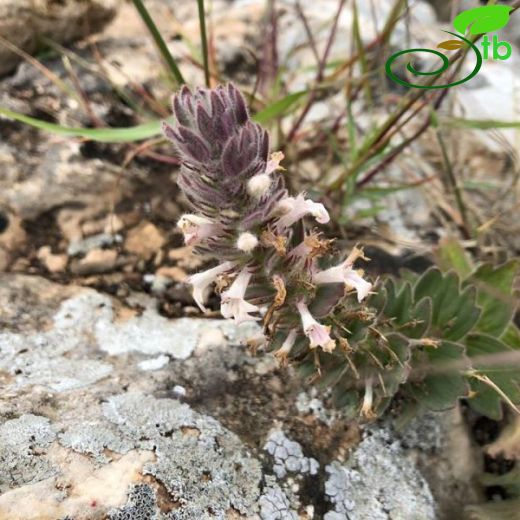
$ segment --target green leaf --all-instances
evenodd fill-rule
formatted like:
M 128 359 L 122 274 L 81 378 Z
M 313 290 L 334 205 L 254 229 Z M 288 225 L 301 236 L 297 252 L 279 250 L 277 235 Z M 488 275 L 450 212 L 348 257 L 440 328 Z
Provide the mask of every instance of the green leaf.
M 437 336 L 453 341 L 458 341 L 474 327 L 478 320 L 480 312 L 475 303 L 476 295 L 476 290 L 469 287 L 461 292 L 459 277 L 453 272 L 443 275 L 438 269 L 432 268 L 421 276 L 414 289 L 414 296 L 416 301 L 429 297 L 432 301 L 432 328 Z
M 411 320 L 410 313 L 412 306 L 412 288 L 410 283 L 406 282 L 401 287 L 397 295 L 394 280 L 389 279 L 385 285 L 385 289 L 387 293 L 387 302 L 384 311 L 386 316 L 394 318 L 395 323 L 398 325 L 403 325 Z
M 512 7 L 501 5 L 490 5 L 475 8 L 461 12 L 454 20 L 453 24 L 456 30 L 464 35 L 469 27 L 470 34 L 477 35 L 485 33 L 497 31 L 507 25 Z
M 411 349 L 409 340 L 404 335 L 393 333 L 386 336 L 388 348 L 391 350 L 391 353 L 385 349 L 377 348 L 377 356 L 385 367 L 385 372 L 382 374 L 385 382 L 385 388 L 386 392 L 385 397 L 392 397 L 396 393 L 398 389 L 406 380 L 410 371 L 409 367 L 409 363 L 411 356 Z
M 520 403 L 520 366 L 508 359 L 507 354 L 513 350 L 502 341 L 486 334 L 470 334 L 465 340 L 468 355 L 472 362 L 473 368 L 490 379 L 514 404 Z M 471 379 L 470 383 L 472 390 L 477 394 L 467 401 L 475 410 L 493 419 L 498 420 L 502 417 L 501 397 L 491 386 L 479 380 Z
M 432 316 L 432 303 L 430 298 L 425 298 L 412 308 L 409 314 L 410 318 L 409 325 L 406 326 L 400 329 L 400 332 L 408 338 L 418 339 L 426 336 L 431 324 Z
M 465 278 L 473 272 L 474 268 L 471 260 L 469 256 L 458 240 L 454 238 L 445 238 L 440 241 L 438 247 L 435 252 L 436 263 L 444 272 L 453 269 L 460 277 Z
M 504 343 L 513 349 L 520 350 L 520 331 L 516 325 L 511 323 L 502 336 L 501 339 Z
M 401 273 L 405 276 L 397 282 L 389 278 L 385 283 L 384 287 L 378 290 L 379 299 L 374 299 L 375 303 L 381 305 L 384 301 L 383 315 L 387 318 L 392 319 L 395 329 L 408 338 L 420 338 L 424 336 L 430 327 L 431 322 L 432 308 L 431 300 L 428 296 L 418 301 L 413 299 L 413 294 L 412 283 L 416 282 L 417 276 L 413 273 Z M 399 289 L 395 284 L 399 284 Z
M 0 115 L 29 125 L 36 128 L 52 133 L 69 137 L 78 137 L 101 142 L 109 142 L 113 143 L 128 142 L 134 142 L 150 138 L 161 134 L 161 121 L 158 120 L 132 127 L 122 128 L 100 128 L 96 129 L 82 128 L 71 128 L 41 120 L 0 107 Z
M 424 369 L 432 371 L 420 383 L 410 385 L 408 392 L 423 405 L 432 410 L 444 410 L 454 406 L 458 399 L 467 396 L 469 388 L 467 381 L 457 372 L 467 364 L 464 347 L 456 343 L 444 341 L 437 347 L 425 347 L 424 352 L 426 353 L 427 365 Z
M 443 333 L 443 336 L 447 339 L 456 341 L 461 339 L 473 329 L 477 323 L 481 313 L 480 309 L 476 306 L 477 290 L 473 287 L 468 287 L 462 292 L 457 301 L 458 301 L 459 308 L 454 317 L 450 321 Z
M 468 402 L 472 409 L 478 413 L 496 421 L 500 421 L 503 417 L 502 400 L 498 393 L 493 390 L 482 382 L 477 380 L 472 380 L 470 383 L 471 390 L 475 395 L 468 399 Z
M 262 110 L 256 113 L 252 118 L 255 121 L 260 124 L 264 124 L 277 117 L 281 116 L 303 96 L 309 92 L 305 90 L 306 91 L 301 91 L 290 94 L 279 100 L 271 104 Z
M 478 292 L 478 302 L 482 309 L 482 314 L 477 326 L 480 331 L 496 337 L 500 337 L 510 323 L 515 311 L 515 302 L 511 296 L 514 280 L 519 268 L 519 260 L 512 260 L 495 269 L 491 264 L 482 265 L 466 282 L 476 285 Z

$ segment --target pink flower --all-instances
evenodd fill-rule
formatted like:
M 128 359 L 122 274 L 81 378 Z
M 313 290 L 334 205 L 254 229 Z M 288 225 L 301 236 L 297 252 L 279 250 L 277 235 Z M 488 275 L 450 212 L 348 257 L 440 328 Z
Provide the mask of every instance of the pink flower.
M 355 248 L 345 261 L 338 265 L 317 273 L 313 274 L 313 282 L 317 284 L 343 283 L 348 287 L 356 290 L 359 303 L 368 295 L 372 288 L 372 284 L 363 279 L 361 275 L 357 271 L 353 269 L 353 264 L 356 259 L 363 256 L 362 250 Z
M 193 287 L 193 297 L 200 309 L 205 313 L 207 309 L 203 306 L 206 300 L 209 287 L 215 280 L 221 274 L 232 269 L 237 264 L 227 261 L 213 268 L 190 276 L 187 280 Z
M 310 339 L 310 348 L 315 348 L 320 345 L 325 352 L 332 352 L 335 347 L 335 341 L 330 336 L 330 327 L 322 325 L 316 321 L 310 312 L 307 306 L 302 300 L 297 303 L 297 308 L 300 314 L 305 335 Z
M 304 240 L 291 250 L 288 255 L 288 259 L 293 260 L 297 262 L 307 259 L 312 251 L 312 247 Z
M 303 194 L 299 194 L 297 198 L 291 197 L 287 197 L 279 202 L 276 209 L 282 215 L 276 223 L 277 231 L 280 232 L 291 226 L 307 214 L 311 214 L 319 223 L 324 224 L 330 221 L 329 215 L 323 204 L 315 202 L 309 199 L 305 199 Z
M 208 218 L 193 214 L 183 214 L 177 223 L 177 225 L 181 230 L 183 232 L 186 245 L 191 245 L 195 244 L 201 240 L 215 235 L 215 234 L 220 228 L 220 226 L 209 219 Z
M 252 273 L 247 268 L 243 268 L 240 272 L 228 290 L 222 293 L 221 298 L 221 313 L 226 318 L 234 318 L 235 322 L 239 323 L 246 321 L 256 320 L 260 318 L 251 317 L 249 313 L 259 311 L 258 307 L 245 301 L 244 298 Z

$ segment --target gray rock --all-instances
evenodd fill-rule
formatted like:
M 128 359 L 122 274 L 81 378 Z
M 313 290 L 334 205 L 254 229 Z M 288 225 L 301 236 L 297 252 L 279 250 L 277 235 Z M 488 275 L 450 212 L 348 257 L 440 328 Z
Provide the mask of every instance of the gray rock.
M 260 516 L 262 520 L 298 520 L 298 513 L 290 507 L 290 503 L 287 497 L 279 485 L 274 484 L 264 490 L 264 494 L 259 498 L 260 512 Z
M 225 428 L 222 423 L 235 425 L 237 413 L 250 403 L 245 402 L 230 415 L 228 406 L 215 404 L 207 410 L 221 420 L 195 410 L 188 402 L 193 394 L 227 392 L 233 402 L 235 391 L 244 392 L 244 386 L 233 387 L 233 381 L 246 377 L 253 388 L 264 389 L 273 373 L 255 370 L 260 358 L 248 357 L 242 349 L 232 347 L 258 332 L 257 324 L 236 325 L 222 320 L 167 320 L 155 311 L 152 300 L 145 296 L 132 296 L 130 303 L 144 310 L 140 314 L 93 290 L 70 286 L 65 288 L 31 276 L 5 275 L 0 278 L 0 298 L 5 304 L 0 311 L 0 376 L 4 390 L 0 402 L 0 517 L 12 520 L 58 519 L 89 520 L 95 517 L 111 519 L 201 520 L 234 518 L 297 519 L 311 501 L 301 490 L 327 476 L 324 497 L 332 506 L 325 518 L 412 520 L 434 518 L 434 503 L 427 484 L 409 454 L 417 448 L 422 429 L 397 436 L 386 427 L 373 427 L 346 462 L 331 461 L 321 476 L 318 461 L 305 455 L 304 448 L 285 434 L 283 420 L 270 434 L 266 429 L 264 448 L 272 458 L 274 476 L 262 473 L 260 459 L 265 459 L 261 451 L 250 451 L 236 434 Z M 316 397 L 299 404 L 303 414 L 326 415 Z M 282 416 L 277 408 L 262 409 L 264 423 L 272 424 Z M 426 438 L 425 452 L 435 441 L 436 434 Z M 142 370 L 145 361 L 152 362 L 153 370 Z M 258 397 L 253 390 L 250 397 L 252 406 Z M 170 362 L 153 365 L 162 356 Z M 171 397 L 182 396 L 184 403 Z M 410 448 L 404 450 L 405 437 Z
M 346 463 L 333 462 L 324 469 L 329 475 L 325 485 L 325 494 L 334 509 L 325 516 L 326 520 L 336 520 L 342 518 L 352 520 L 413 520 L 419 518 L 427 520 L 436 518 L 435 502 L 427 483 L 405 454 L 398 441 L 393 440 L 388 429 L 375 427 L 368 431 L 366 436 Z
M 93 209 L 110 205 L 110 197 L 115 193 L 114 182 L 119 172 L 118 167 L 108 162 L 97 158 L 87 159 L 82 157 L 78 143 L 72 141 L 56 142 L 53 136 L 42 134 L 37 148 L 26 150 L 22 147 L 14 152 L 14 161 L 0 155 L 0 165 L 3 171 L 0 180 L 0 203 L 13 208 L 22 219 L 34 219 L 45 212 L 64 205 L 75 205 L 80 204 Z M 122 183 L 127 184 L 124 178 Z
M 169 373 L 159 367 L 153 371 L 144 371 L 138 366 L 147 351 L 161 352 L 166 348 L 171 365 L 190 355 L 197 343 L 200 331 L 220 326 L 224 334 L 239 337 L 246 331 L 230 331 L 234 326 L 223 321 L 195 320 L 190 329 L 189 320 L 169 321 L 161 317 L 150 307 L 145 310 L 146 317 L 129 314 L 122 334 L 113 331 L 122 325 L 116 317 L 117 305 L 109 298 L 89 289 L 72 288 L 64 289 L 35 277 L 3 275 L 0 279 L 0 295 L 8 304 L 0 310 L 1 321 L 6 324 L 0 336 L 0 375 L 5 399 L 0 400 L 0 518 L 19 520 L 50 518 L 88 520 L 93 518 L 162 520 L 183 519 L 225 519 L 231 510 L 248 518 L 257 511 L 262 475 L 260 463 L 245 447 L 239 438 L 213 418 L 195 411 L 189 405 L 170 398 L 157 399 L 153 394 L 161 391 Z M 107 347 L 106 338 L 112 334 L 112 351 Z M 24 317 L 23 310 L 34 316 Z
M 122 242 L 122 235 L 115 235 L 107 233 L 101 233 L 81 240 L 76 240 L 70 243 L 67 252 L 69 256 L 74 256 L 87 253 L 93 249 L 108 246 Z
M 128 503 L 122 508 L 109 514 L 109 520 L 158 520 L 159 516 L 159 511 L 156 504 L 157 498 L 154 489 L 147 485 L 136 485 L 130 492 L 128 496 Z
M 106 23 L 112 19 L 116 12 L 119 0 L 68 0 L 57 2 L 50 0 L 37 1 L 31 0 L 0 0 L 0 34 L 11 43 L 17 47 L 29 53 L 37 51 L 40 37 L 48 37 L 59 43 L 65 43 L 79 39 L 102 29 Z M 3 46 L 0 46 L 0 76 L 10 71 L 21 61 L 20 57 Z
M 50 462 L 38 456 L 37 450 L 48 448 L 55 438 L 56 434 L 54 429 L 47 418 L 30 414 L 4 422 L 0 427 L 0 492 L 3 492 L 13 486 L 35 482 L 53 476 L 57 471 Z
M 283 431 L 275 431 L 270 434 L 264 447 L 269 454 L 273 456 L 275 462 L 272 469 L 279 478 L 284 478 L 289 473 L 295 473 L 316 475 L 319 468 L 319 463 L 315 459 L 304 456 L 301 446 L 296 442 L 291 440 L 285 435 Z

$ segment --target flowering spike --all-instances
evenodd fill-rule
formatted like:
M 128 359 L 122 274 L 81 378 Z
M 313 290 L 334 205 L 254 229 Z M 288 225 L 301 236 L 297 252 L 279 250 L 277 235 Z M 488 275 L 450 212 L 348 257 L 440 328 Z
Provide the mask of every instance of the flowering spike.
M 189 277 L 195 301 L 204 312 L 204 303 L 212 283 L 217 282 L 218 291 L 225 288 L 221 295 L 221 313 L 237 322 L 261 319 L 268 349 L 273 350 L 279 339 L 285 338 L 275 355 L 282 365 L 294 361 L 308 373 L 312 373 L 334 383 L 334 395 L 369 421 L 385 407 L 401 386 L 408 385 L 402 398 L 422 399 L 426 405 L 439 410 L 445 409 L 459 396 L 472 395 L 464 377 L 475 372 L 465 351 L 483 349 L 470 343 L 483 341 L 478 334 L 470 334 L 481 322 L 477 291 L 485 282 L 485 272 L 477 269 L 478 285 L 472 287 L 470 278 L 462 282 L 454 273 L 445 276 L 437 270 L 429 271 L 413 284 L 405 280 L 400 286 L 390 278 L 371 296 L 373 286 L 354 265 L 359 258 L 365 258 L 361 249 L 355 248 L 339 265 L 331 261 L 331 241 L 305 228 L 305 217 L 312 216 L 321 225 L 331 220 L 323 204 L 305 198 L 302 193 L 292 198 L 286 191 L 280 165 L 283 155 L 280 151 L 269 156 L 269 138 L 266 131 L 250 119 L 244 98 L 233 85 L 211 89 L 183 87 L 172 101 L 175 124 L 163 124 L 164 133 L 175 145 L 182 165 L 176 179 L 191 209 L 178 222 L 187 243 L 195 245 L 195 251 L 220 261 L 220 265 Z M 450 371 L 450 390 L 439 389 L 437 374 L 446 370 L 446 363 L 462 367 L 462 372 Z M 506 346 L 502 339 L 483 338 L 501 352 Z M 500 301 L 508 301 L 510 295 L 504 294 Z M 450 305 L 446 306 L 446 295 L 450 296 Z M 430 344 L 436 348 L 418 348 Z

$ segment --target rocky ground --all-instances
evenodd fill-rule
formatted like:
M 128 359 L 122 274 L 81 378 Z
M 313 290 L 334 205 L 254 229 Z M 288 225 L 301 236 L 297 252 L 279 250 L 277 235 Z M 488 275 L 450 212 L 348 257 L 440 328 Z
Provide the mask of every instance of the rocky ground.
M 181 318 L 173 321 L 158 314 L 154 298 L 136 292 L 124 306 L 117 300 L 92 289 L 54 284 L 36 275 L 3 275 L 0 285 L 0 298 L 3 303 L 0 342 L 0 372 L 3 391 L 0 400 L 0 518 L 12 520 L 50 519 L 167 519 L 242 518 L 282 519 L 290 518 L 363 519 L 433 519 L 444 506 L 433 497 L 449 497 L 450 510 L 477 493 L 463 475 L 474 462 L 469 447 L 459 444 L 464 437 L 447 424 L 461 421 L 453 413 L 426 416 L 398 433 L 390 420 L 362 430 L 342 418 L 340 413 L 329 410 L 297 377 L 278 369 L 272 358 L 252 356 L 242 344 L 257 332 L 255 324 L 234 325 L 222 320 Z M 425 476 L 441 471 L 444 479 L 429 484 Z M 453 449 L 457 450 L 457 465 L 452 464 Z
M 264 520 L 288 519 L 411 520 L 460 518 L 463 506 L 484 499 L 473 478 L 482 467 L 482 455 L 475 447 L 475 432 L 488 430 L 459 410 L 421 417 L 403 427 L 391 417 L 362 429 L 328 407 L 327 395 L 320 395 L 269 357 L 253 353 L 245 343 L 259 331 L 249 324 L 238 328 L 220 319 L 217 311 L 202 319 L 182 281 L 204 264 L 185 247 L 174 224 L 184 209 L 175 184 L 176 169 L 170 148 L 164 143 L 138 154 L 135 146 L 83 142 L 49 134 L 0 118 L 0 520 L 164 519 L 257 518 Z M 52 25 L 53 40 L 63 44 L 99 29 L 115 16 L 104 30 L 71 46 L 77 58 L 91 61 L 91 67 L 76 67 L 72 78 L 82 87 L 79 99 L 69 97 L 45 74 L 11 54 L 0 54 L 6 76 L 0 80 L 0 106 L 69 126 L 131 126 L 152 109 L 149 99 L 167 100 L 171 91 L 161 76 L 156 53 L 133 8 L 126 3 L 67 0 L 60 25 Z M 374 274 L 404 266 L 420 269 L 429 263 L 432 243 L 457 228 L 456 212 L 441 194 L 443 182 L 437 179 L 424 188 L 391 195 L 377 217 L 353 221 L 347 241 L 362 240 L 372 248 Z M 503 148 L 486 146 L 471 136 L 460 139 L 458 162 L 466 165 L 476 181 L 495 175 L 484 193 L 473 193 L 484 223 L 501 208 L 493 237 L 488 240 L 489 254 L 498 257 L 520 248 L 515 220 L 507 209 L 517 200 L 509 187 L 513 171 Z M 245 89 L 253 88 L 256 63 L 251 56 L 262 46 L 257 31 L 263 19 L 263 1 L 214 1 L 214 28 L 219 63 L 226 75 Z M 202 83 L 202 70 L 190 61 L 187 41 L 198 41 L 198 20 L 193 6 L 180 2 L 174 13 L 170 2 L 154 1 L 151 10 L 190 83 Z M 34 34 L 47 35 L 54 2 L 0 2 L 0 31 L 28 53 L 36 50 Z M 312 59 L 311 51 L 289 53 L 307 40 L 296 20 L 292 1 L 282 4 L 280 52 L 289 65 L 289 91 L 301 89 L 309 78 L 299 73 Z M 389 178 L 428 179 L 440 164 L 427 139 L 407 160 L 390 169 Z M 290 158 L 288 175 L 295 186 L 306 186 L 331 173 L 320 170 L 323 156 Z M 307 121 L 315 124 L 332 117 L 341 98 L 334 96 L 317 102 Z M 40 57 L 51 72 L 71 81 L 68 65 L 54 51 Z M 332 12 L 306 3 L 313 29 L 321 30 Z M 436 22 L 431 6 L 419 2 L 415 22 L 421 30 Z M 79 14 L 89 12 L 96 24 L 69 34 Z M 137 112 L 113 93 L 119 87 L 139 102 Z M 363 13 L 367 40 L 374 36 L 369 7 Z M 15 22 L 35 27 L 25 41 Z M 347 209 L 349 219 L 365 208 L 359 201 Z M 347 12 L 339 27 L 347 32 L 353 22 Z M 342 37 L 334 48 L 339 56 L 348 49 Z

